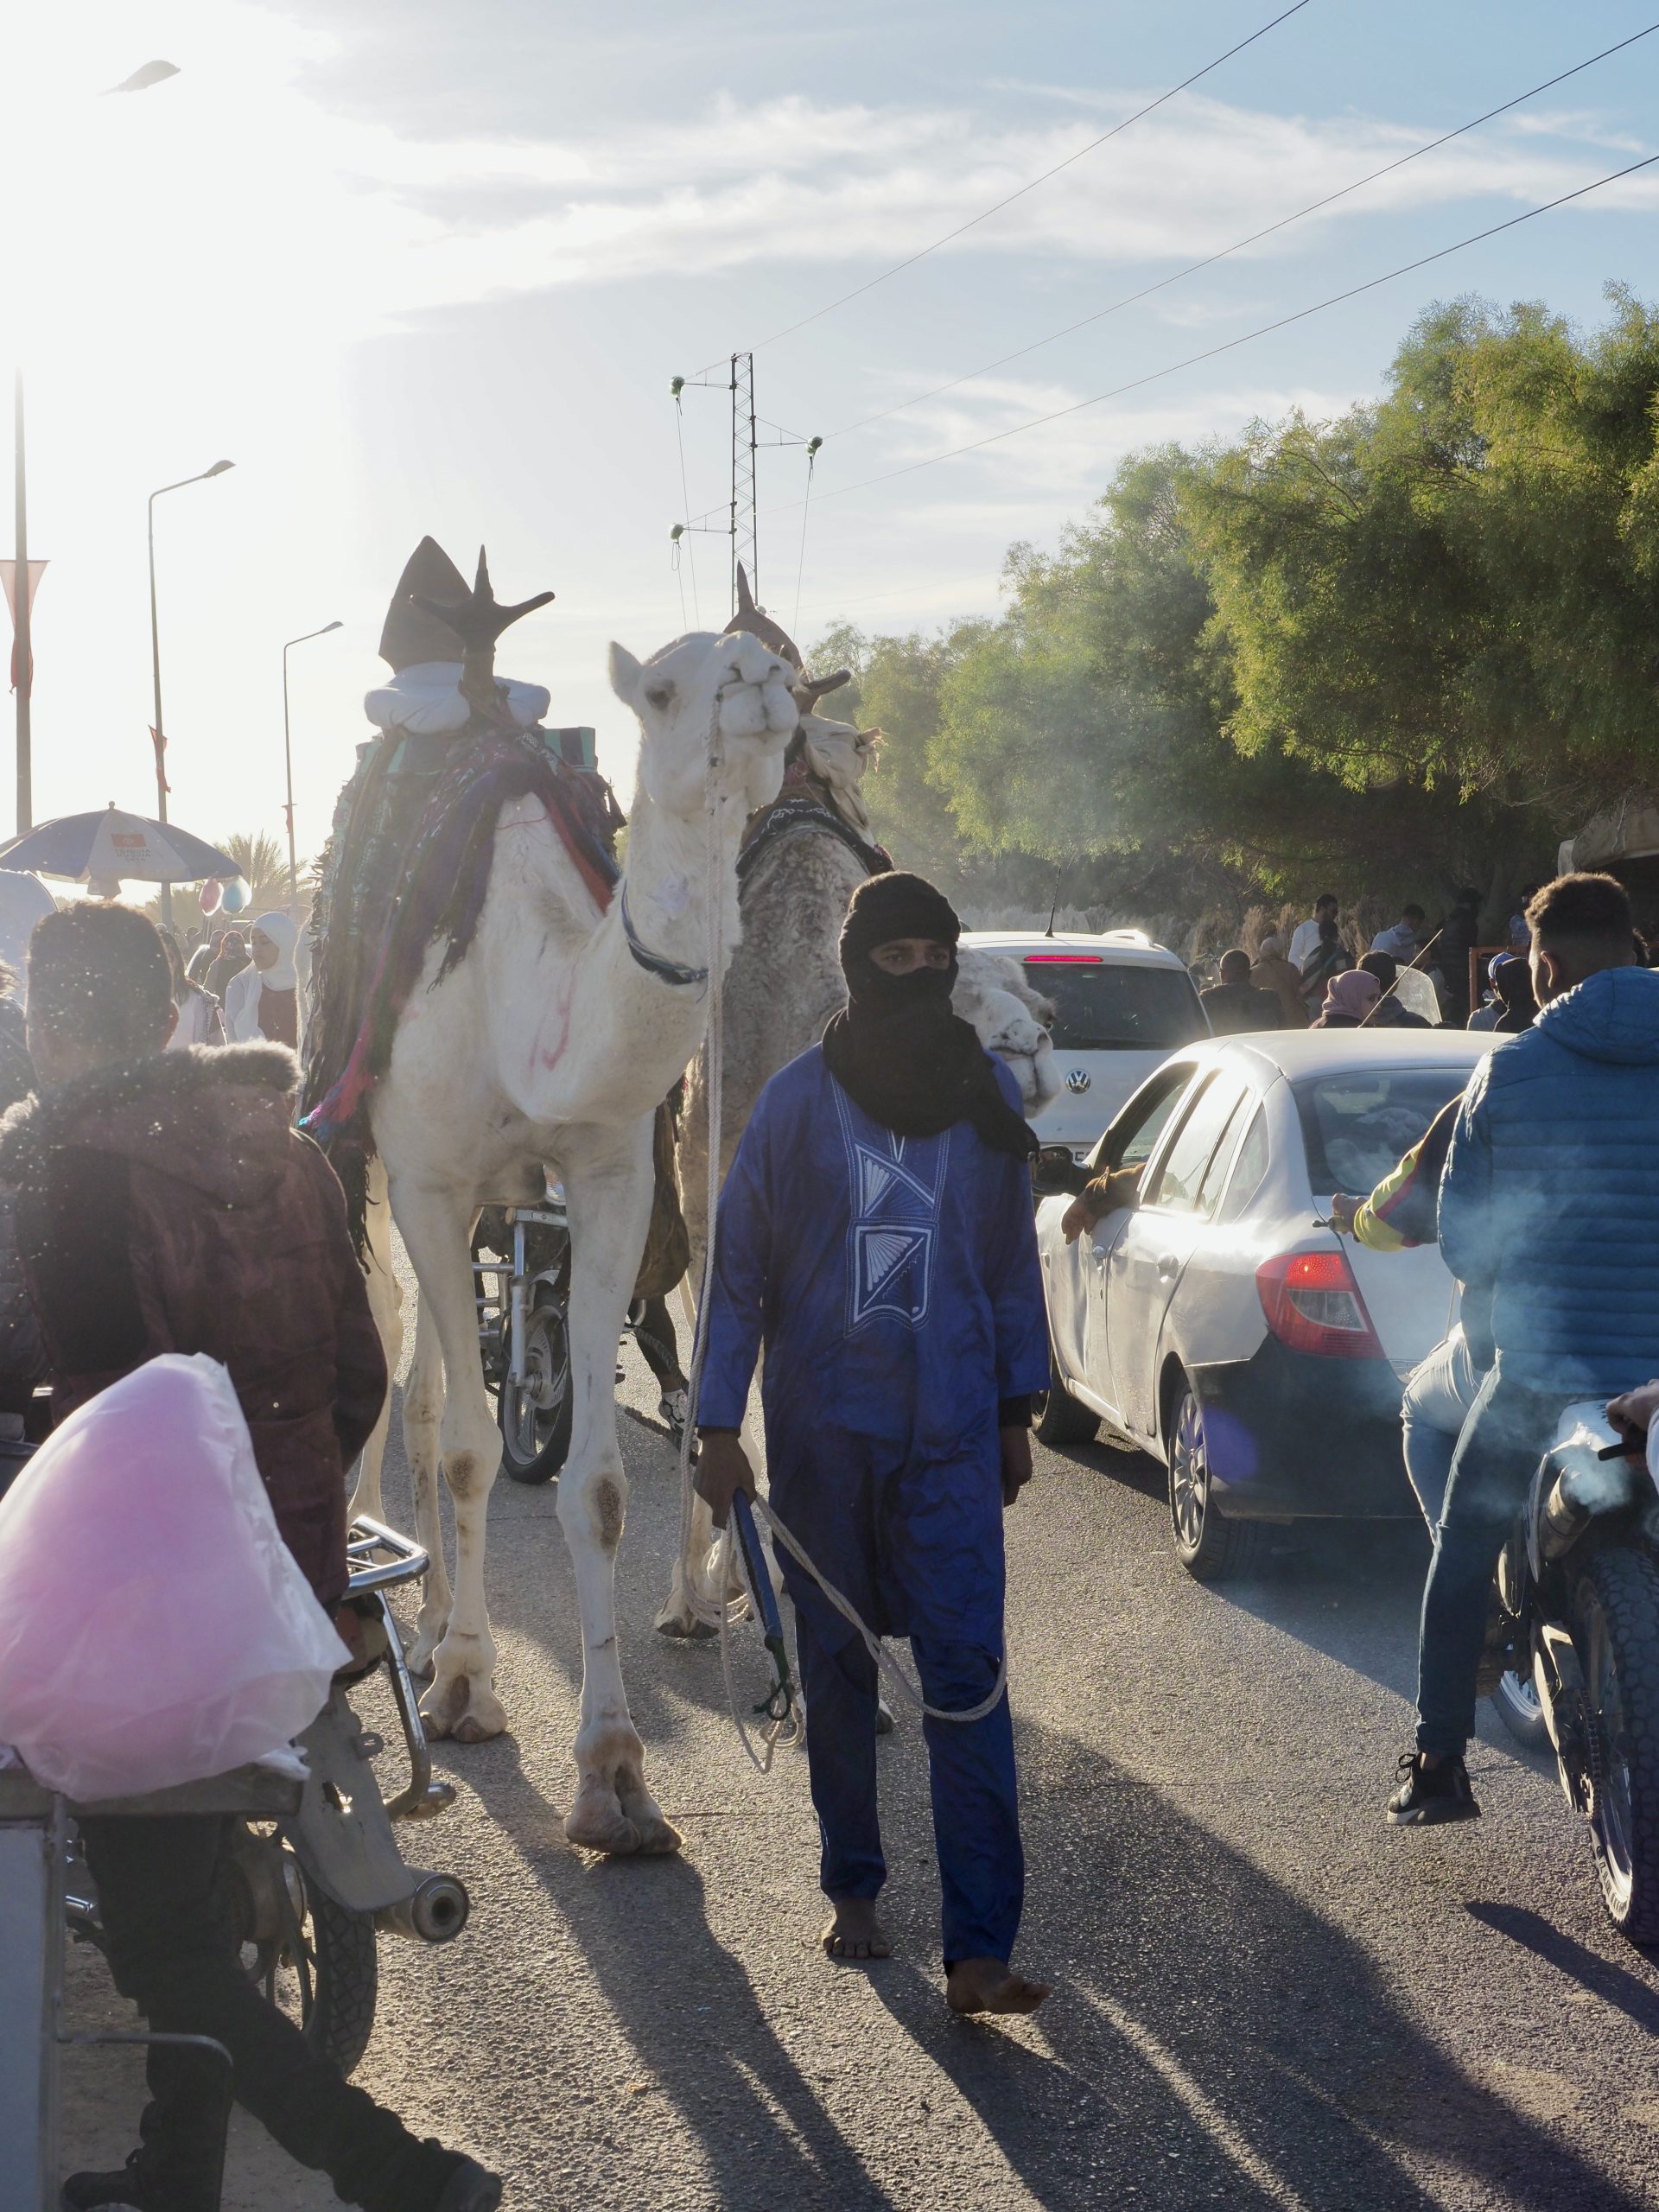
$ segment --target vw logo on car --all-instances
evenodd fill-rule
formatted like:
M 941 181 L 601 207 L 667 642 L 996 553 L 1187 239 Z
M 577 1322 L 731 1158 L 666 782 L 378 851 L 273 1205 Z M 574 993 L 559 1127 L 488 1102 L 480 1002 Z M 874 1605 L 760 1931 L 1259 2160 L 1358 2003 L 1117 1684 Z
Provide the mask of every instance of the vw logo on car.
M 1065 1077 L 1065 1085 L 1068 1091 L 1073 1094 L 1080 1095 L 1089 1090 L 1091 1080 L 1090 1072 L 1086 1068 L 1079 1067 L 1070 1071 Z

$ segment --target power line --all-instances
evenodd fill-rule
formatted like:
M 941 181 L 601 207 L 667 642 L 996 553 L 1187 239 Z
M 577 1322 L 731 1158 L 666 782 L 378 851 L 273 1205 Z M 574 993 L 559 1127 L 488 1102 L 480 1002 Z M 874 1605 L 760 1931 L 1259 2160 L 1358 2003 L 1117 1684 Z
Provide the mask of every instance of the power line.
M 935 398 L 1031 354 L 1160 292 L 1299 221 L 1534 99 L 1659 30 L 1657 22 L 1492 109 L 1291 213 L 1137 291 L 984 365 L 826 435 L 826 440 L 847 436 Z
M 1147 105 L 990 206 L 854 289 L 758 342 L 750 351 L 759 351 L 785 338 L 887 282 L 999 213 L 1127 130 L 1251 46 L 1309 3 L 1309 0 L 1293 0 L 1294 3 Z M 712 362 L 696 373 L 700 377 L 719 364 Z
M 1659 163 L 1659 153 L 1628 165 L 1529 210 L 1235 338 L 1090 397 L 947 450 L 820 494 L 820 500 L 835 499 L 912 474 L 1066 417 L 1236 349 L 1255 340 L 1292 325 L 1584 197 L 1608 185 Z

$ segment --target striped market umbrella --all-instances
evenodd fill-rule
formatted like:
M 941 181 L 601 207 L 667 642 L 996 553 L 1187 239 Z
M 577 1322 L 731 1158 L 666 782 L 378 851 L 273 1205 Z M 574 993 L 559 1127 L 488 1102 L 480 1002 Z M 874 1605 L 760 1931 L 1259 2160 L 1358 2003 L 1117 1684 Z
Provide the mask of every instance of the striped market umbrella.
M 235 860 L 175 825 L 123 812 L 111 803 L 105 810 L 73 815 L 40 824 L 0 847 L 0 868 L 87 884 L 96 893 L 112 897 L 122 880 L 164 883 L 236 878 L 240 873 Z

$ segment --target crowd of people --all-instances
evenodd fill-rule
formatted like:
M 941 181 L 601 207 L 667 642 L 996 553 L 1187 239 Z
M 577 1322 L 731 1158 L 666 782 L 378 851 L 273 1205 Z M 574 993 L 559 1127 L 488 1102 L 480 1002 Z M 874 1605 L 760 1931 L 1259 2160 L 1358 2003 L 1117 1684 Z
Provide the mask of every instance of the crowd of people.
M 1503 932 L 1504 943 L 1490 953 L 1478 987 L 1471 990 L 1471 968 L 1481 948 L 1479 893 L 1461 889 L 1444 918 L 1433 928 L 1421 905 L 1407 901 L 1392 924 L 1372 934 L 1368 950 L 1356 952 L 1353 930 L 1344 931 L 1338 895 L 1323 893 L 1287 939 L 1277 931 L 1262 937 L 1255 957 L 1238 946 L 1221 955 L 1217 982 L 1200 994 L 1214 1033 L 1233 1034 L 1285 1028 L 1464 1027 L 1512 1033 L 1527 1027 L 1537 1013 L 1528 958 L 1530 934 L 1526 912 L 1539 887 L 1528 885 Z
M 254 918 L 246 937 L 235 926 L 205 934 L 186 959 L 172 928 L 159 931 L 171 976 L 172 1001 L 179 1014 L 168 1048 L 264 1041 L 298 1047 L 300 1024 L 298 977 L 295 963 L 298 928 L 289 914 L 274 909 Z

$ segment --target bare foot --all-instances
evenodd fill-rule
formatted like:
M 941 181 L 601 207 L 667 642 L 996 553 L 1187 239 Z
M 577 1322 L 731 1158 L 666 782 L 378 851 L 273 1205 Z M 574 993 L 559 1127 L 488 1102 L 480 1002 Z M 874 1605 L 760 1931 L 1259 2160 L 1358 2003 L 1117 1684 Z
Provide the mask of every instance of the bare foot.
M 992 1958 L 977 1958 L 957 1961 L 947 1973 L 947 2000 L 952 2011 L 963 2015 L 981 2013 L 1025 2014 L 1034 2012 L 1050 1993 L 1049 1987 L 1014 1974 L 1004 1961 Z
M 887 1959 L 892 1955 L 890 1942 L 877 1918 L 874 1900 L 851 1897 L 834 1900 L 835 1914 L 822 1933 L 821 1940 L 825 1955 L 834 1960 L 850 1962 Z

